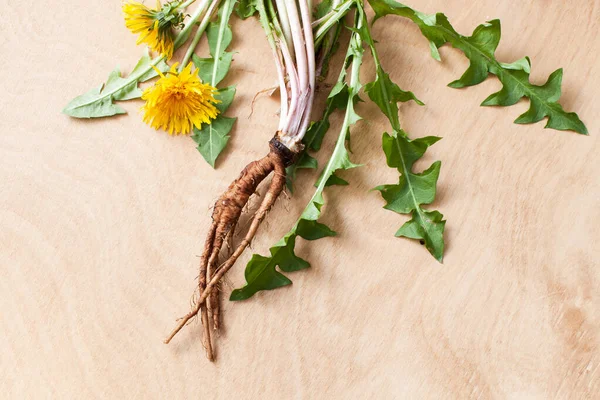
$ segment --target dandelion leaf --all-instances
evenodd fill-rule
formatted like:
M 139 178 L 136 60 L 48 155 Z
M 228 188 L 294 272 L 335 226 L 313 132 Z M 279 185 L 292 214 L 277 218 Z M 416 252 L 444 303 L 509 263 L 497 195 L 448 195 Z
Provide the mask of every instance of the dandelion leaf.
M 217 20 L 208 24 L 207 35 L 211 58 L 200 58 L 194 55 L 193 61 L 203 82 L 208 82 L 215 87 L 223 80 L 229 70 L 232 59 L 233 53 L 226 51 L 232 39 L 232 32 L 228 22 L 234 7 L 235 2 L 228 2 L 229 6 L 220 9 Z M 198 144 L 197 148 L 205 160 L 214 168 L 218 157 L 226 147 L 230 137 L 230 133 L 237 118 L 227 117 L 223 115 L 232 103 L 236 91 L 234 86 L 229 86 L 219 90 L 215 97 L 220 102 L 216 104 L 219 114 L 210 124 L 205 124 L 200 129 L 194 128 L 193 139 Z
M 374 21 L 388 14 L 398 15 L 409 19 L 418 25 L 423 35 L 429 40 L 432 55 L 440 61 L 439 48 L 447 43 L 462 51 L 469 60 L 470 65 L 460 78 L 450 83 L 449 87 L 460 88 L 476 85 L 486 80 L 490 73 L 495 75 L 502 84 L 501 90 L 491 95 L 483 101 L 482 106 L 508 106 L 513 105 L 523 98 L 529 99 L 530 104 L 529 109 L 514 121 L 518 124 L 531 124 L 547 118 L 545 127 L 557 130 L 568 130 L 587 135 L 589 131 L 576 113 L 565 111 L 558 101 L 560 97 L 563 71 L 559 69 L 552 73 L 544 85 L 535 85 L 530 82 L 530 72 L 531 64 L 529 58 L 525 57 L 513 63 L 502 63 L 496 59 L 495 53 L 501 38 L 501 26 L 499 20 L 492 20 L 478 26 L 470 36 L 463 36 L 456 31 L 444 14 L 426 15 L 393 0 L 368 0 L 375 12 Z
M 403 225 L 395 235 L 420 240 L 438 261 L 442 262 L 444 245 L 443 236 L 445 224 L 442 214 L 436 211 L 426 211 L 420 205 L 431 204 L 435 199 L 437 182 L 440 174 L 441 162 L 437 161 L 420 174 L 412 170 L 416 161 L 423 157 L 428 147 L 439 141 L 440 137 L 430 136 L 411 140 L 406 132 L 402 130 L 398 116 L 398 102 L 413 101 L 420 105 L 424 104 L 411 92 L 404 91 L 394 82 L 384 70 L 368 26 L 364 25 L 359 32 L 370 49 L 376 65 L 376 78 L 365 86 L 365 91 L 369 97 L 389 120 L 392 130 L 392 134 L 383 133 L 382 146 L 389 167 L 397 169 L 400 175 L 397 184 L 382 185 L 375 188 L 382 196 L 386 202 L 385 208 L 400 214 L 412 214 L 412 220 Z M 398 12 L 407 12 L 404 8 Z M 359 8 L 360 13 L 365 11 Z
M 125 110 L 113 102 L 129 100 L 141 97 L 142 93 L 138 86 L 139 82 L 144 82 L 157 76 L 157 72 L 152 67 L 154 66 L 162 72 L 166 72 L 169 68 L 162 58 L 158 58 L 152 59 L 147 50 L 135 67 L 127 77 L 122 77 L 119 68 L 112 71 L 105 83 L 74 99 L 63 109 L 63 113 L 76 118 L 91 118 L 106 117 L 121 114 L 126 114 Z

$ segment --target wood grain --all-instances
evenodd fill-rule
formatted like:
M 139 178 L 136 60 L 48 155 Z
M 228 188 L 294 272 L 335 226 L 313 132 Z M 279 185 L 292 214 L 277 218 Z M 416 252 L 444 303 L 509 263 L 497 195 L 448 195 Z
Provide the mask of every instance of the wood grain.
M 155 132 L 141 122 L 138 102 L 125 103 L 129 116 L 87 122 L 68 118 L 59 111 L 73 97 L 100 83 L 118 61 L 128 72 L 141 52 L 122 24 L 119 1 L 84 2 L 39 0 L 28 6 L 17 0 L 4 0 L 0 36 L 1 62 L 0 216 L 0 397 L 10 399 L 191 399 L 401 399 L 600 399 L 600 208 L 598 96 L 600 85 L 600 0 L 549 1 L 435 0 L 412 2 L 425 12 L 445 11 L 458 30 L 466 35 L 479 23 L 497 17 L 503 21 L 503 38 L 497 55 L 506 62 L 529 54 L 533 64 L 533 81 L 540 83 L 556 68 L 565 67 L 563 105 L 578 112 L 590 129 L 590 137 L 511 123 L 528 106 L 524 102 L 507 109 L 479 108 L 479 102 L 500 86 L 495 79 L 462 91 L 444 86 L 461 74 L 468 62 L 453 49 L 443 48 L 441 65 L 429 57 L 427 44 L 412 24 L 388 17 L 374 25 L 384 64 L 401 86 L 414 91 L 428 106 L 402 105 L 401 120 L 414 137 L 434 134 L 445 138 L 429 150 L 423 165 L 439 158 L 443 163 L 436 206 L 447 218 L 447 253 L 442 266 L 416 243 L 392 237 L 404 219 L 381 208 L 382 200 L 369 188 L 396 180 L 380 149 L 380 134 L 388 128 L 370 103 L 361 103 L 358 112 L 369 118 L 353 128 L 353 160 L 367 165 L 343 174 L 352 186 L 328 188 L 324 221 L 342 234 L 337 238 L 299 244 L 299 255 L 310 260 L 314 268 L 291 275 L 295 285 L 239 303 L 224 303 L 225 330 L 218 341 L 215 366 L 204 360 L 198 323 L 192 325 L 168 347 L 161 343 L 177 317 L 187 310 L 195 279 L 202 238 L 209 225 L 210 205 L 246 163 L 264 154 L 276 123 L 277 100 L 260 96 L 251 118 L 247 118 L 253 94 L 275 83 L 270 51 L 255 20 L 233 21 L 235 58 L 227 83 L 236 83 L 239 91 L 230 113 L 239 117 L 228 149 L 214 171 L 203 161 L 190 139 Z M 298 181 L 299 193 L 278 203 L 252 248 L 261 254 L 289 228 L 303 207 L 315 175 L 304 172 Z M 228 277 L 227 291 L 241 284 L 249 252 Z M 321 158 L 332 149 L 334 135 L 327 136 Z M 373 78 L 368 58 L 362 82 Z

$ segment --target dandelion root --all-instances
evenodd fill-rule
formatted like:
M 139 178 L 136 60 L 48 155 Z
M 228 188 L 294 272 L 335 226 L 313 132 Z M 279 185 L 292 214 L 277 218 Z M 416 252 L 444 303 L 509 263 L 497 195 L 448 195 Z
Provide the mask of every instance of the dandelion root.
M 204 333 L 203 343 L 210 361 L 214 359 L 210 330 L 209 309 L 212 316 L 213 325 L 216 330 L 219 326 L 218 286 L 221 279 L 232 267 L 243 252 L 249 245 L 254 237 L 261 223 L 285 187 L 286 177 L 285 168 L 294 162 L 297 153 L 290 150 L 278 140 L 279 133 L 269 142 L 270 150 L 268 155 L 247 165 L 238 177 L 215 203 L 212 216 L 213 222 L 207 236 L 199 270 L 199 296 L 193 309 L 179 320 L 178 324 L 164 342 L 168 344 L 188 321 L 200 312 Z M 224 243 L 229 235 L 232 239 L 234 229 L 237 224 L 243 209 L 247 204 L 250 198 L 256 191 L 259 184 L 272 173 L 274 173 L 268 189 L 262 199 L 260 205 L 253 217 L 248 231 L 233 253 L 223 262 L 219 265 L 219 254 Z

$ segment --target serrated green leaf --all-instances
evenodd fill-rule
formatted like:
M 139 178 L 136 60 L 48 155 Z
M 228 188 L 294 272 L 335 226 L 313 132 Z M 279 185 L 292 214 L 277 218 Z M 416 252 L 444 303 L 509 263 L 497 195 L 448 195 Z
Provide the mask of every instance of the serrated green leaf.
M 446 222 L 443 218 L 443 215 L 437 211 L 433 211 L 429 212 L 419 208 L 412 212 L 412 219 L 406 222 L 396 233 L 396 237 L 405 237 L 407 238 L 421 240 L 428 250 L 439 262 L 443 262 L 443 255 L 444 247 L 443 234 Z
M 421 105 L 425 104 L 415 96 L 413 92 L 403 90 L 395 83 L 390 79 L 389 74 L 384 71 L 373 39 L 367 24 L 357 31 L 370 48 L 375 62 L 376 72 L 376 77 L 374 81 L 369 83 L 365 86 L 365 91 L 371 100 L 376 103 L 382 111 L 391 122 L 395 130 L 400 130 L 400 125 L 398 119 L 398 102 L 407 102 L 412 100 Z M 365 11 L 360 7 L 361 12 Z
M 203 82 L 207 82 L 216 87 L 225 77 L 231 65 L 233 54 L 232 52 L 225 52 L 216 62 L 212 57 L 206 58 L 201 58 L 196 55 L 193 56 L 193 61 L 199 72 L 199 76 Z
M 322 193 L 317 190 L 308 204 L 303 211 L 300 218 L 302 220 L 307 220 L 311 221 L 316 220 L 320 217 L 321 209 L 324 204 L 324 199 Z
M 257 11 L 256 6 L 256 0 L 239 0 L 236 5 L 235 11 L 239 18 L 246 19 L 256 14 Z
M 239 289 L 234 290 L 229 300 L 245 300 L 261 290 L 268 290 L 292 283 L 276 270 L 277 265 L 284 273 L 292 270 L 290 266 L 297 267 L 293 270 L 301 269 L 309 266 L 308 262 L 296 256 L 294 252 L 295 239 L 299 236 L 307 240 L 313 240 L 336 235 L 334 231 L 325 225 L 317 221 L 321 214 L 321 210 L 324 204 L 323 191 L 337 170 L 353 168 L 358 166 L 350 161 L 346 147 L 346 138 L 350 125 L 359 118 L 354 110 L 354 106 L 360 86 L 358 79 L 359 68 L 362 63 L 363 52 L 359 34 L 354 34 L 351 39 L 351 45 L 346 56 L 345 67 L 352 63 L 352 70 L 349 84 L 337 85 L 332 89 L 324 119 L 328 119 L 330 113 L 338 106 L 339 96 L 345 96 L 346 100 L 344 121 L 339 133 L 334 150 L 320 177 L 315 192 L 293 228 L 274 246 L 270 249 L 271 257 L 263 257 L 255 254 L 245 269 L 246 285 Z M 344 82 L 346 75 L 345 69 L 340 75 L 338 82 Z M 362 16 L 358 21 L 359 27 L 363 20 Z
M 412 92 L 403 90 L 390 79 L 389 75 L 383 70 L 379 56 L 376 48 L 375 41 L 372 37 L 368 25 L 366 25 L 355 31 L 360 34 L 363 40 L 369 47 L 375 62 L 376 76 L 375 81 L 368 83 L 364 90 L 369 94 L 372 101 L 376 103 L 388 118 L 393 118 L 398 113 L 397 102 L 406 102 L 412 100 L 420 105 L 424 105 Z M 359 12 L 364 13 L 364 8 L 360 4 Z
M 306 152 L 304 152 L 299 156 L 299 160 L 294 164 L 286 168 L 286 185 L 289 191 L 293 193 L 293 182 L 299 169 L 315 169 L 318 167 L 318 163 L 316 159 L 311 156 Z
M 119 114 L 126 114 L 126 112 L 121 106 L 114 104 L 112 95 L 105 96 L 103 92 L 104 85 L 101 86 L 75 98 L 63 109 L 63 113 L 75 118 L 94 118 L 111 116 Z
M 320 2 L 319 2 L 316 7 L 315 20 L 318 20 L 325 16 L 331 11 L 333 10 L 333 2 L 330 0 L 324 0 Z
M 306 153 L 303 153 L 300 157 L 299 161 L 297 161 L 295 165 L 300 169 L 316 169 L 318 165 L 317 160 Z
M 400 135 L 391 136 L 384 133 L 383 138 L 383 149 L 385 153 L 388 166 L 399 169 L 406 170 L 411 170 L 415 162 L 423 156 L 429 146 L 430 146 L 442 139 L 440 137 L 430 136 L 410 140 L 404 131 L 400 131 Z
M 319 151 L 322 144 L 323 139 L 330 126 L 329 120 L 329 116 L 334 109 L 330 107 L 327 107 L 323 117 L 321 120 L 311 123 L 304 137 L 304 141 L 303 142 L 307 150 L 309 149 L 313 151 Z
M 218 93 L 215 95 L 215 99 L 221 101 L 215 105 L 221 115 L 228 109 L 232 102 L 236 93 L 236 89 L 235 84 L 218 90 Z
M 348 93 L 348 86 L 346 82 L 338 80 L 328 95 L 328 99 L 338 99 L 337 102 L 342 102 L 344 106 L 347 101 Z M 340 75 L 340 79 L 345 79 L 346 73 L 346 69 L 343 69 Z
M 326 183 L 326 186 L 332 186 L 336 185 L 341 186 L 345 186 L 349 185 L 349 182 L 341 178 L 335 174 L 332 174 L 328 179 Z
M 296 228 L 296 233 L 301 237 L 306 240 L 317 240 L 326 237 L 332 237 L 338 234 L 325 225 L 314 220 L 310 220 L 300 219 Z
M 423 105 L 425 104 L 416 97 L 413 92 L 403 90 L 391 80 L 388 74 L 378 65 L 376 77 L 376 80 L 366 85 L 365 90 L 373 102 L 379 103 L 388 102 L 395 104 L 399 102 L 407 102 L 411 100 L 415 101 L 418 105 Z M 388 86 L 390 97 L 385 96 L 385 92 L 380 88 Z M 383 80 L 383 83 L 378 81 Z
M 241 288 L 233 290 L 230 295 L 230 301 L 238 301 L 245 300 L 253 296 L 258 290 L 270 290 L 289 285 L 293 282 L 282 274 L 276 270 L 277 265 L 272 257 L 266 257 L 254 254 L 248 264 L 246 270 L 252 271 L 251 275 L 245 276 L 251 283 Z
M 433 55 L 439 59 L 438 48 L 447 43 L 462 51 L 469 60 L 470 65 L 460 78 L 448 84 L 455 89 L 476 85 L 484 81 L 490 73 L 496 75 L 504 87 L 490 96 L 481 104 L 487 106 L 508 106 L 514 104 L 524 97 L 530 100 L 530 109 L 514 121 L 520 124 L 531 124 L 548 117 L 546 127 L 558 130 L 570 130 L 587 135 L 587 128 L 576 113 L 566 112 L 558 102 L 561 94 L 562 69 L 555 71 L 541 87 L 530 83 L 530 60 L 526 57 L 512 63 L 503 63 L 496 60 L 495 53 L 501 37 L 500 20 L 493 20 L 480 25 L 476 28 L 471 36 L 463 36 L 454 29 L 444 14 L 425 15 L 393 0 L 368 0 L 375 12 L 374 21 L 390 13 L 408 18 L 418 25 L 423 35 L 430 41 Z M 436 49 L 435 55 L 432 48 Z
M 127 78 L 123 78 L 119 69 L 117 68 L 110 73 L 106 83 L 86 93 L 75 98 L 63 109 L 63 113 L 76 118 L 92 118 L 105 117 L 127 113 L 124 109 L 113 102 L 117 101 L 123 101 L 141 97 L 142 92 L 138 87 L 139 82 L 144 82 L 157 76 L 156 72 L 152 67 L 154 66 L 162 72 L 166 72 L 169 68 L 165 62 L 163 57 L 159 57 L 152 59 L 146 50 L 144 54 Z
M 393 14 L 411 19 L 415 23 L 417 24 L 423 34 L 429 40 L 431 56 L 440 62 L 441 58 L 438 49 L 444 41 L 440 34 L 434 29 L 430 29 L 430 27 L 435 26 L 435 15 L 429 15 L 416 11 L 411 8 L 393 0 L 368 0 L 375 13 L 373 19 L 373 23 L 378 19 L 389 14 Z
M 225 50 L 230 44 L 232 40 L 232 31 L 228 24 L 220 24 L 219 21 L 209 23 L 207 30 L 207 38 L 209 46 L 209 51 L 212 57 L 215 58 L 220 57 L 225 51 Z M 227 11 L 224 8 L 220 10 L 220 14 Z M 222 18 L 222 15 L 219 17 Z
M 211 124 L 204 124 L 200 130 L 195 127 L 191 138 L 198 144 L 197 148 L 207 162 L 214 168 L 216 160 L 229 141 L 230 136 L 229 134 L 237 118 L 226 117 L 222 115 L 218 115 L 212 122 Z
M 437 47 L 435 44 L 435 43 L 430 41 L 429 43 L 430 49 L 431 57 L 438 61 L 441 61 L 441 56 Z
M 211 58 L 200 58 L 194 54 L 193 61 L 199 72 L 199 77 L 205 82 L 209 82 L 214 88 L 222 81 L 229 69 L 233 54 L 225 51 L 232 39 L 232 31 L 228 24 L 235 2 L 230 0 L 225 2 L 219 11 L 217 20 L 209 25 L 207 33 Z M 210 124 L 202 126 L 201 130 L 195 128 L 192 137 L 198 144 L 197 148 L 207 162 L 214 168 L 216 160 L 226 146 L 230 138 L 229 134 L 237 118 L 231 118 L 223 115 L 232 103 L 236 91 L 235 86 L 229 86 L 219 90 L 215 97 L 220 103 L 215 104 L 220 113 Z
M 500 63 L 501 66 L 506 69 L 513 70 L 521 70 L 530 73 L 531 69 L 531 63 L 530 58 L 526 56 L 512 63 Z
M 436 193 L 436 187 L 441 165 L 439 161 L 434 162 L 429 168 L 421 173 L 416 173 L 412 171 L 415 162 L 423 156 L 428 147 L 437 142 L 441 138 L 432 136 L 411 140 L 401 131 L 392 136 L 384 133 L 382 146 L 385 153 L 388 166 L 395 168 L 400 172 L 399 183 L 391 185 L 384 185 L 376 187 L 386 201 L 386 209 L 402 214 L 412 213 L 412 222 L 404 224 L 395 235 L 415 239 L 424 239 L 426 247 L 438 261 L 442 261 L 444 245 L 443 236 L 445 221 L 442 222 L 443 215 L 436 211 L 427 211 L 422 209 L 421 205 L 433 203 Z
M 329 32 L 324 36 L 322 41 L 316 44 L 318 53 L 317 60 L 317 79 L 323 81 L 328 74 L 330 61 L 333 56 L 337 51 L 339 47 L 339 41 L 342 28 L 342 24 L 337 23 L 335 28 L 331 28 Z M 323 1 L 319 6 L 324 3 Z
M 414 213 L 418 214 L 415 220 L 419 222 L 426 221 L 426 217 L 420 214 L 427 212 L 420 207 L 424 204 L 430 204 L 435 200 L 437 182 L 442 164 L 438 161 L 434 162 L 429 168 L 421 173 L 416 173 L 412 170 L 415 162 L 423 156 L 428 147 L 439 141 L 439 137 L 431 136 L 410 140 L 407 134 L 402 130 L 398 116 L 398 102 L 412 100 L 418 103 L 423 104 L 410 92 L 405 92 L 394 83 L 383 69 L 369 28 L 366 24 L 359 32 L 365 42 L 369 45 L 376 67 L 376 79 L 365 86 L 365 90 L 371 99 L 388 119 L 392 129 L 393 135 L 383 134 L 382 146 L 389 167 L 397 169 L 400 174 L 398 184 L 388 185 L 383 185 L 376 187 L 386 201 L 385 208 L 401 214 Z M 436 259 L 441 262 L 442 255 L 437 252 L 444 249 L 443 235 L 444 222 L 440 235 L 428 235 L 430 242 L 427 248 Z M 399 15 L 411 16 L 419 21 L 422 27 L 426 27 L 436 20 L 430 16 L 416 13 L 407 7 L 397 9 Z M 385 0 L 372 3 L 377 18 L 379 13 L 386 9 L 387 5 Z M 432 54 L 439 56 L 435 42 L 432 41 Z M 359 12 L 364 12 L 363 6 L 358 6 Z M 423 229 L 428 228 L 425 224 Z M 402 235 L 410 238 L 412 236 Z M 432 211 L 440 215 L 437 211 Z
M 384 208 L 402 214 L 409 213 L 420 205 L 432 203 L 435 198 L 436 190 L 436 186 L 439 175 L 441 163 L 438 161 L 431 165 L 428 169 L 423 172 L 418 174 L 409 172 L 400 176 L 398 185 L 383 185 L 376 188 L 381 192 L 382 196 L 387 202 Z
M 230 67 L 233 55 L 231 52 L 226 52 L 226 49 L 229 45 L 232 39 L 232 32 L 228 22 L 235 5 L 235 1 L 227 1 L 219 10 L 218 18 L 215 22 L 211 22 L 207 30 L 207 39 L 209 44 L 210 58 L 200 58 L 195 55 L 193 56 L 194 63 L 199 70 L 199 75 L 203 81 L 210 82 L 213 87 L 216 87 L 223 79 L 226 75 Z
M 294 253 L 296 234 L 290 234 L 285 237 L 276 245 L 270 249 L 271 257 L 266 257 L 254 254 L 247 265 L 245 272 L 245 276 L 247 283 L 244 287 L 233 290 L 230 296 L 230 301 L 238 301 L 247 299 L 251 297 L 259 291 L 266 290 L 272 290 L 293 283 L 287 277 L 278 271 L 276 267 L 278 267 L 285 272 L 291 272 L 309 268 L 310 264 L 301 258 L 297 257 Z

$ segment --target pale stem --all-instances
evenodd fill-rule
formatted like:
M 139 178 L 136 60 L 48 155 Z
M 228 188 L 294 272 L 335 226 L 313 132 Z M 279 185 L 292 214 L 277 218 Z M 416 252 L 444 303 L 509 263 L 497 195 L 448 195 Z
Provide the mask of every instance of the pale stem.
M 284 2 L 284 0 L 276 0 L 277 10 L 282 31 L 285 38 L 286 43 L 288 47 L 291 51 L 294 51 L 294 47 L 290 23 Z
M 281 58 L 285 56 L 284 50 L 286 49 L 284 41 L 283 46 L 281 41 L 277 36 L 277 43 L 266 8 L 265 7 L 264 0 L 259 0 L 256 5 L 259 15 L 260 22 L 267 36 L 267 38 L 275 58 L 278 75 L 280 90 L 281 111 L 280 116 L 279 130 L 282 130 L 284 124 L 287 119 L 290 112 L 288 108 L 288 104 L 290 97 L 285 78 L 286 74 L 286 68 Z M 271 12 L 274 18 L 277 18 L 272 10 L 272 3 L 269 3 Z
M 204 9 L 201 4 L 194 12 L 191 16 L 189 21 L 185 24 L 184 28 L 180 31 L 175 40 L 174 45 L 175 50 L 182 46 L 187 40 L 195 24 L 202 16 Z
M 280 117 L 279 130 L 283 129 L 283 124 L 286 119 L 287 121 L 288 105 L 289 98 L 285 80 L 285 75 L 282 57 L 281 52 L 274 48 L 272 50 L 275 60 L 279 82 L 280 96 L 281 107 L 280 108 Z
M 222 40 L 224 35 L 222 29 L 226 29 L 228 22 L 223 16 L 219 23 L 218 31 L 219 31 L 217 43 L 215 47 L 215 53 L 212 57 L 216 57 L 213 64 L 211 86 L 216 87 L 217 81 L 217 73 L 219 65 L 218 59 L 220 56 L 222 49 L 223 42 Z M 223 13 L 230 11 L 236 0 L 225 0 L 223 8 Z M 216 8 L 213 9 L 211 8 L 208 13 L 209 17 L 207 19 L 206 24 L 210 19 L 212 14 L 215 12 Z M 220 0 L 215 1 L 220 3 Z M 221 15 L 224 16 L 224 14 Z
M 359 84 L 359 76 L 360 68 L 362 61 L 363 53 L 358 54 L 353 56 L 351 73 L 350 80 L 350 88 L 356 88 Z M 357 29 L 362 28 L 364 21 L 364 13 L 357 12 L 358 16 L 356 17 L 356 21 L 355 25 Z M 356 42 L 356 46 L 359 48 L 362 47 L 362 39 L 360 35 L 354 32 L 353 38 Z M 350 103 L 347 105 L 350 106 Z
M 296 47 L 296 52 L 302 52 L 305 58 L 298 58 L 296 61 L 300 83 L 300 90 L 298 94 L 298 105 L 295 113 L 291 114 L 285 130 L 285 136 L 290 136 L 284 141 L 289 142 L 289 146 L 293 147 L 302 140 L 304 133 L 301 129 L 306 114 L 309 113 L 312 106 L 312 91 L 314 76 L 314 45 L 312 35 L 308 36 L 305 27 L 312 34 L 312 29 L 310 25 L 310 19 L 307 4 L 305 0 L 301 0 L 299 4 L 302 16 L 302 22 L 308 22 L 300 27 L 301 36 L 297 39 L 303 46 L 300 48 Z M 297 9 L 289 13 L 293 19 L 294 11 L 298 17 Z M 292 24 L 297 21 L 299 25 L 301 24 L 300 20 L 292 20 Z M 304 75 L 299 74 L 302 69 L 304 71 Z
M 296 64 L 298 75 L 300 88 L 301 94 L 308 84 L 307 61 L 304 39 L 302 32 L 302 28 L 299 17 L 296 2 L 295 0 L 285 0 L 286 9 L 289 17 L 294 45 L 294 50 L 296 57 Z M 303 2 L 307 0 L 299 0 Z
M 197 0 L 189 0 L 185 2 L 179 6 L 180 8 L 184 9 L 188 7 L 196 1 Z
M 285 141 L 289 140 L 293 146 L 294 138 L 297 134 L 297 130 L 302 119 L 309 95 L 309 82 L 308 63 L 306 49 L 306 43 L 301 23 L 299 17 L 297 5 L 295 0 L 286 0 L 286 6 L 292 30 L 294 44 L 294 48 L 296 56 L 295 65 L 298 76 L 298 91 L 297 96 L 292 96 L 292 102 L 296 99 L 297 106 L 294 111 L 289 113 L 289 117 L 284 130 L 284 137 L 290 137 Z M 291 146 L 286 143 L 286 146 Z
M 300 7 L 302 18 L 304 36 L 304 40 L 306 47 L 306 52 L 308 60 L 308 74 L 309 80 L 307 104 L 305 106 L 301 125 L 296 137 L 298 141 L 302 140 L 308 126 L 310 119 L 314 94 L 316 75 L 315 55 L 313 34 L 311 24 L 311 18 L 310 11 L 308 7 L 308 0 L 307 2 L 300 0 Z
M 194 53 L 196 48 L 210 21 L 216 9 L 220 2 L 220 0 L 213 0 L 208 10 L 204 16 L 200 24 L 192 41 L 191 42 L 185 55 L 183 58 L 179 67 L 179 73 L 183 70 L 188 63 Z M 204 0 L 199 6 L 199 9 L 202 8 L 202 12 L 199 15 L 203 13 L 208 5 L 208 0 Z
M 314 29 L 315 28 L 322 23 L 330 18 L 334 14 L 335 14 L 337 10 L 336 9 L 339 5 L 340 4 L 340 0 L 334 0 L 333 2 L 332 0 L 331 10 L 326 14 L 320 18 L 316 20 L 312 21 L 311 25 Z M 354 0 L 349 0 L 352 1 Z
M 285 119 L 280 118 L 280 129 L 286 134 L 290 119 L 296 114 L 298 95 L 299 97 L 298 77 L 295 65 L 291 54 L 285 42 L 286 41 L 279 41 L 280 47 L 285 63 L 285 67 L 288 74 L 290 90 L 291 91 L 289 109 Z M 285 87 L 285 78 L 283 84 Z
M 261 18 L 261 22 L 273 49 L 281 93 L 281 110 L 279 128 L 281 132 L 280 139 L 284 145 L 291 149 L 295 149 L 304 136 L 309 125 L 316 81 L 315 45 L 311 20 L 310 0 L 274 0 L 277 5 L 277 12 L 273 10 L 271 0 L 267 0 L 271 16 L 268 16 L 264 1 L 258 1 L 257 6 Z M 293 47 L 288 46 L 289 40 L 285 32 L 288 25 Z M 342 0 L 335 0 L 337 4 Z
M 325 22 L 318 28 L 315 34 L 315 43 L 319 43 L 322 39 L 325 33 L 346 14 L 353 4 L 355 0 L 345 1 L 335 12 L 330 12 L 331 16 L 327 18 Z

